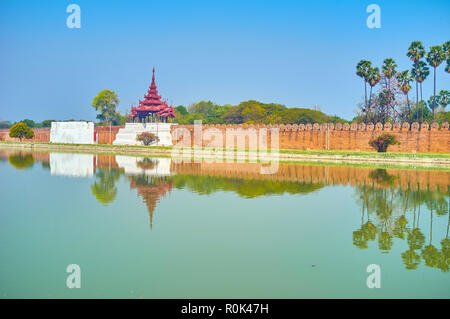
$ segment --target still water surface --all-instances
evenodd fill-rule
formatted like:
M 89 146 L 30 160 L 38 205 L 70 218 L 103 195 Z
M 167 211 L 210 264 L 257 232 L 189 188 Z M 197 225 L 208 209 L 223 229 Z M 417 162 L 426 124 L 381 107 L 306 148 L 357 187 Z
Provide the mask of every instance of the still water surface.
M 259 164 L 243 163 L 177 163 L 169 158 L 152 158 L 91 154 L 53 153 L 0 150 L 1 201 L 0 224 L 0 297 L 5 298 L 445 298 L 450 298 L 449 171 L 408 170 L 281 164 L 276 175 L 259 175 Z M 68 289 L 66 285 L 66 266 L 77 263 L 81 268 L 81 289 Z M 381 267 L 381 289 L 368 289 L 366 267 L 374 263 Z

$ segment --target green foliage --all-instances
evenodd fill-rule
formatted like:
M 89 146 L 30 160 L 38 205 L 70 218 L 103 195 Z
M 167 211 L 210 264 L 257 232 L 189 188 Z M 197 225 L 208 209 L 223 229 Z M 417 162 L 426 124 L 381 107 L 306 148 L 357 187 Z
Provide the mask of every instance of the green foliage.
M 32 128 L 36 127 L 36 123 L 32 120 L 28 119 L 23 119 L 25 120 L 19 121 L 25 124 L 29 127 Z
M 427 53 L 426 58 L 427 62 L 434 68 L 438 67 L 446 58 L 446 52 L 444 51 L 442 46 L 434 46 L 430 47 L 430 52 Z
M 150 145 L 156 141 L 159 141 L 159 137 L 152 133 L 148 132 L 144 132 L 140 134 L 139 134 L 136 139 L 137 141 L 141 141 L 143 144 L 147 146 Z
M 201 120 L 205 124 L 285 124 L 318 123 L 326 123 L 347 122 L 336 116 L 329 116 L 319 111 L 303 108 L 288 108 L 284 105 L 272 103 L 267 104 L 252 100 L 243 102 L 236 106 L 226 105 L 219 105 L 209 101 L 207 102 L 203 101 L 198 103 L 192 104 L 189 108 L 190 113 L 176 117 L 176 121 L 180 124 L 193 124 L 195 120 Z
M 17 153 L 19 154 L 10 155 L 8 159 L 10 164 L 15 168 L 18 170 L 21 170 L 32 167 L 34 164 L 34 160 L 33 155 L 29 153 L 27 154 L 21 153 Z
M 96 174 L 96 179 L 95 183 L 91 187 L 91 192 L 101 204 L 106 205 L 111 203 L 115 200 L 118 191 L 115 185 L 116 181 L 120 178 L 120 171 L 115 169 L 110 170 L 106 169 L 98 168 Z
M 19 138 L 20 142 L 25 137 L 26 139 L 30 139 L 34 137 L 34 133 L 32 129 L 25 124 L 25 123 L 20 122 L 15 124 L 10 128 L 9 132 L 9 136 L 12 138 Z
M 371 62 L 366 60 L 362 60 L 358 62 L 356 68 L 356 75 L 360 77 L 366 82 L 368 81 L 368 76 L 369 70 L 371 67 Z
M 413 65 L 411 72 L 412 76 L 420 83 L 421 83 L 427 78 L 430 73 L 429 68 L 426 63 L 422 61 L 418 61 L 417 63 Z
M 184 116 L 188 114 L 188 112 L 186 108 L 187 107 L 182 106 L 184 105 L 180 105 L 175 108 L 175 109 L 180 115 Z
M 388 146 L 393 145 L 400 144 L 400 143 L 397 139 L 396 135 L 391 134 L 387 133 L 380 134 L 376 139 L 372 139 L 369 141 L 369 145 L 379 152 L 386 152 L 388 147 Z
M 54 120 L 44 120 L 41 124 L 42 127 L 51 127 L 51 123 L 56 121 Z
M 425 50 L 421 42 L 419 41 L 413 41 L 408 49 L 407 53 L 406 55 L 414 62 L 418 62 L 425 54 Z
M 229 178 L 210 176 L 186 175 L 173 175 L 174 187 L 181 189 L 185 188 L 200 194 L 211 194 L 215 192 L 222 191 L 235 192 L 240 196 L 246 198 L 253 198 L 261 196 L 274 195 L 280 195 L 285 193 L 292 194 L 306 194 L 321 189 L 324 185 L 311 183 L 288 182 L 268 180 L 258 180 L 235 178 Z
M 110 122 L 114 125 L 120 125 L 123 120 L 121 115 L 115 110 L 119 103 L 118 95 L 113 91 L 107 89 L 103 89 L 105 90 L 100 91 L 94 99 L 92 103 L 92 107 L 93 107 L 98 111 L 97 118 L 102 122 Z
M 396 69 L 397 65 L 395 61 L 391 58 L 388 58 L 383 61 L 382 70 L 383 74 L 389 79 L 395 76 L 396 72 L 395 67 Z

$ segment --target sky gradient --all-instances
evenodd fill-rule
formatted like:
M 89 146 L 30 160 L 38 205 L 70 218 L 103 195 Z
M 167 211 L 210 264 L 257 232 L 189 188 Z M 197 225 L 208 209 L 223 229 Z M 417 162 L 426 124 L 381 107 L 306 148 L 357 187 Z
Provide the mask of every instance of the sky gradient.
M 318 104 L 325 113 L 352 119 L 355 115 L 356 104 L 364 98 L 363 81 L 355 75 L 356 62 L 366 58 L 379 67 L 385 58 L 393 58 L 397 62 L 399 70 L 411 69 L 411 63 L 406 56 L 408 45 L 415 40 L 420 40 L 428 50 L 431 45 L 439 45 L 450 38 L 450 1 L 233 1 L 90 1 L 84 0 L 60 1 L 21 1 L 1 0 L 0 5 L 0 119 L 15 121 L 28 118 L 40 121 L 47 119 L 73 119 L 95 120 L 95 111 L 91 106 L 92 100 L 99 91 L 106 88 L 116 91 L 120 100 L 119 111 L 124 113 L 145 94 L 151 81 L 152 66 L 156 67 L 156 80 L 160 94 L 175 106 L 185 105 L 202 100 L 211 100 L 220 104 L 234 104 L 251 99 L 283 104 L 289 107 L 312 107 Z M 81 8 L 81 29 L 69 29 L 66 25 L 66 6 L 76 2 Z M 365 25 L 368 14 L 365 9 L 372 2 L 381 7 L 381 29 L 370 29 Z M 450 76 L 444 72 L 443 63 L 437 73 L 437 89 L 450 89 Z M 424 84 L 424 99 L 433 94 L 432 72 Z

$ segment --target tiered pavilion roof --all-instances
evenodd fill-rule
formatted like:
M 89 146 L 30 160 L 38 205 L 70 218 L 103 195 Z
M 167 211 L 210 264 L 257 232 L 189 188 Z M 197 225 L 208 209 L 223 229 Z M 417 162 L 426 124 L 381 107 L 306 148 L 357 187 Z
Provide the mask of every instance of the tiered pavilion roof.
M 131 113 L 128 117 L 135 119 L 137 118 L 140 122 L 154 118 L 159 117 L 163 121 L 167 121 L 168 118 L 172 118 L 176 117 L 173 107 L 168 105 L 166 101 L 161 101 L 161 97 L 158 92 L 155 82 L 155 68 L 153 68 L 152 82 L 148 90 L 146 95 L 144 95 L 144 100 L 139 100 L 139 104 L 138 107 L 131 107 Z

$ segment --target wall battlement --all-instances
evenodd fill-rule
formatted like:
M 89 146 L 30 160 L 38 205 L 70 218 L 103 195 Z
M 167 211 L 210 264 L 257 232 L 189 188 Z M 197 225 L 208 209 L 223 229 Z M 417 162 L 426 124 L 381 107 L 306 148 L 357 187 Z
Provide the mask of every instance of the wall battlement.
M 385 123 L 387 124 L 377 123 L 360 124 L 354 123 L 320 124 L 316 123 L 279 125 L 260 125 L 230 124 L 202 125 L 202 137 L 195 139 L 194 125 L 175 125 L 170 128 L 174 145 L 179 141 L 179 137 L 173 132 L 177 129 L 188 133 L 191 138 L 184 141 L 194 147 L 199 139 L 204 147 L 225 147 L 227 143 L 226 136 L 227 130 L 233 131 L 238 135 L 242 129 L 247 136 L 249 132 L 253 132 L 259 137 L 261 128 L 267 130 L 267 144 L 269 149 L 271 144 L 271 128 L 278 128 L 279 140 L 279 149 L 320 150 L 335 150 L 374 151 L 369 145 L 369 140 L 375 138 L 380 134 L 385 133 L 395 134 L 401 144 L 389 147 L 389 151 L 398 152 L 421 152 L 450 153 L 450 138 L 449 123 L 444 123 L 440 126 L 436 123 L 429 124 L 409 123 Z M 99 144 L 112 144 L 120 128 L 124 126 L 102 127 L 95 127 L 97 134 L 97 140 Z M 30 142 L 50 142 L 50 128 L 38 128 L 34 129 L 35 137 Z M 0 141 L 19 141 L 9 137 L 7 129 L 0 129 Z M 245 147 L 249 147 L 249 137 L 244 137 Z M 216 136 L 222 134 L 222 139 Z

